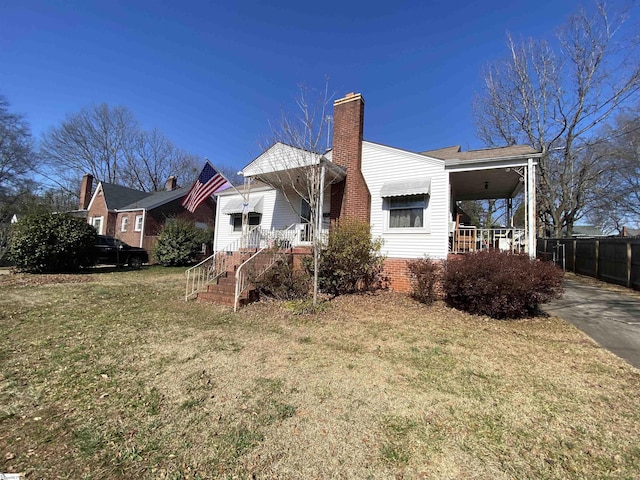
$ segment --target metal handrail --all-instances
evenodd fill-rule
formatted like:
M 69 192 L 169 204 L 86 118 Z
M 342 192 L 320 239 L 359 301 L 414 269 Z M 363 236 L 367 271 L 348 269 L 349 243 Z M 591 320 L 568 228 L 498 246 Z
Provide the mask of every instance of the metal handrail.
M 185 301 L 199 292 L 226 272 L 228 267 L 228 252 L 233 252 L 259 245 L 260 231 L 258 226 L 254 226 L 244 235 L 230 243 L 223 249 L 213 253 L 212 255 L 185 271 L 186 280 Z
M 263 258 L 267 255 L 267 261 L 262 265 L 262 269 L 258 271 L 253 271 L 254 276 L 252 280 L 256 279 L 262 275 L 268 270 L 288 251 L 298 245 L 299 238 L 295 223 L 284 230 L 261 230 L 261 248 L 238 267 L 235 273 L 236 284 L 235 285 L 234 311 L 237 311 L 240 296 L 248 287 L 250 283 L 249 276 L 246 271 L 251 264 L 256 263 L 256 259 Z

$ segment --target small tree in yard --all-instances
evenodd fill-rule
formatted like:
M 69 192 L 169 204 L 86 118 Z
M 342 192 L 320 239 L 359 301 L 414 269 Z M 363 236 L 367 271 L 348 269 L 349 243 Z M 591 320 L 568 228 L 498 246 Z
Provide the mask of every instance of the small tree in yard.
M 84 220 L 66 214 L 34 213 L 28 215 L 14 226 L 14 230 L 11 237 L 9 251 L 9 257 L 19 271 L 31 273 L 53 273 L 75 271 L 95 264 L 95 254 L 96 230 Z
M 319 254 L 318 267 L 318 277 L 320 290 L 325 293 L 336 295 L 352 293 L 380 288 L 384 285 L 385 281 L 382 275 L 383 258 L 380 254 L 382 243 L 380 239 L 372 239 L 368 223 L 345 218 L 331 228 L 327 245 L 321 247 Z M 311 261 L 306 261 L 307 270 L 313 272 Z
M 560 297 L 562 292 L 563 272 L 552 263 L 533 260 L 524 255 L 505 253 L 493 250 L 488 250 L 462 256 L 460 259 L 449 260 L 445 263 L 443 286 L 446 302 L 453 307 L 473 314 L 484 315 L 499 319 L 512 318 L 521 318 L 535 314 L 539 305 Z
M 183 219 L 176 219 L 166 223 L 157 240 L 153 253 L 159 263 L 165 266 L 183 266 L 193 262 L 201 250 L 202 243 L 206 243 L 210 237 L 210 232 L 196 228 L 193 223 Z

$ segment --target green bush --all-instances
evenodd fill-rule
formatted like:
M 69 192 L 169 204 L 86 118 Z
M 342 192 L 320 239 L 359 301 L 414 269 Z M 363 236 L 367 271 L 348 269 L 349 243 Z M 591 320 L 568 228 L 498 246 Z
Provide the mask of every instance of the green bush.
M 536 314 L 539 305 L 555 298 L 559 298 L 562 292 L 563 272 L 552 263 L 529 259 L 527 255 L 505 253 L 493 250 L 488 250 L 462 256 L 446 262 L 443 279 L 443 287 L 446 302 L 455 308 L 475 314 L 484 315 L 499 319 L 510 318 L 520 318 Z
M 382 275 L 382 268 L 384 259 L 380 254 L 382 241 L 378 239 L 372 239 L 369 224 L 355 220 L 348 219 L 342 220 L 331 228 L 327 244 L 321 248 L 318 268 L 319 288 L 322 292 L 333 295 L 347 294 L 362 291 L 368 291 L 383 287 L 386 282 Z M 313 264 L 312 259 L 306 259 L 305 266 L 309 272 L 313 274 Z
M 305 271 L 294 270 L 289 263 L 284 261 L 277 263 L 264 273 L 259 279 L 255 281 L 255 286 L 259 290 L 260 294 L 280 300 L 291 300 L 303 298 L 307 296 L 311 287 L 309 275 Z
M 408 269 L 411 275 L 412 287 L 412 297 L 421 302 L 427 304 L 433 303 L 436 298 L 436 287 L 440 278 L 441 268 L 441 264 L 428 258 L 422 258 L 407 262 Z
M 19 271 L 34 273 L 52 273 L 76 271 L 83 267 L 94 265 L 96 259 L 94 246 L 96 242 L 96 230 L 84 220 L 65 214 L 58 214 L 38 212 L 30 214 L 14 225 L 8 253 L 10 259 Z
M 195 227 L 194 223 L 183 219 L 173 219 L 167 222 L 160 233 L 153 251 L 154 256 L 161 265 L 168 266 L 182 266 L 187 265 L 193 262 L 201 251 L 202 243 L 207 243 L 211 238 L 210 232 Z

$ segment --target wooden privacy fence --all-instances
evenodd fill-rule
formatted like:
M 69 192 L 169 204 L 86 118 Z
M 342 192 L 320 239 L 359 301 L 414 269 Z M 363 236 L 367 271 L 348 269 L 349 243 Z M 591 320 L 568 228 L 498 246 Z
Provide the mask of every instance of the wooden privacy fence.
M 640 238 L 630 238 L 570 239 L 537 238 L 537 258 L 551 260 L 568 271 L 597 278 L 607 282 L 613 283 L 640 290 Z

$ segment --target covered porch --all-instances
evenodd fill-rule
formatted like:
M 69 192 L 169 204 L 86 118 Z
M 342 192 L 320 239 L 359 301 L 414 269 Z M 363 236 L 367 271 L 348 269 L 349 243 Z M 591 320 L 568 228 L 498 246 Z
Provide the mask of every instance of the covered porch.
M 445 168 L 449 176 L 450 200 L 449 252 L 454 254 L 467 253 L 487 249 L 495 249 L 515 253 L 527 253 L 530 257 L 535 258 L 536 222 L 536 171 L 537 159 L 542 155 L 527 145 L 461 152 L 458 146 L 438 151 L 438 157 L 445 159 Z M 482 228 L 473 224 L 461 208 L 460 203 L 467 200 L 495 200 L 501 215 L 499 224 L 486 225 Z M 520 200 L 521 208 L 524 214 L 519 223 L 513 222 L 516 209 L 516 199 Z

